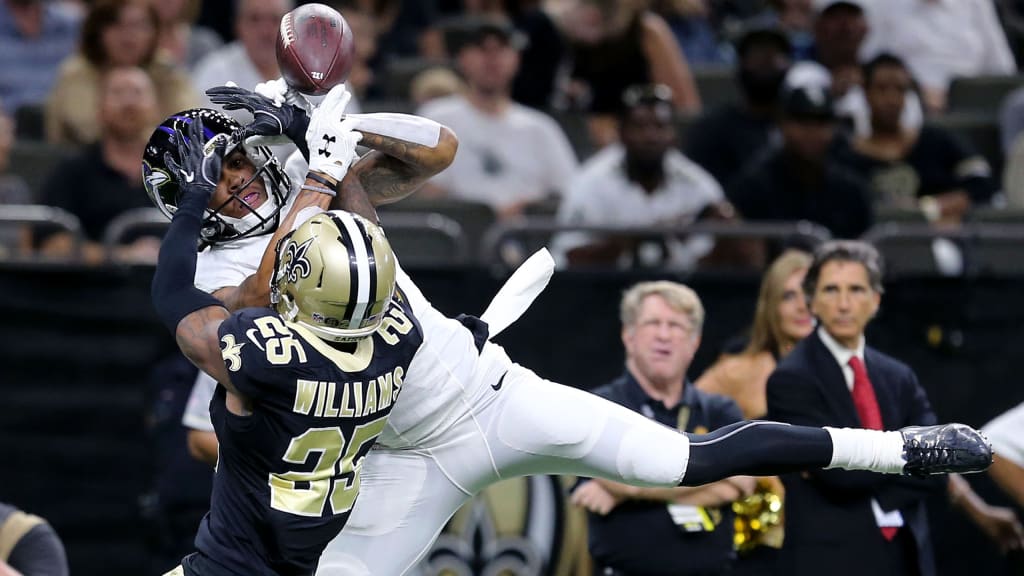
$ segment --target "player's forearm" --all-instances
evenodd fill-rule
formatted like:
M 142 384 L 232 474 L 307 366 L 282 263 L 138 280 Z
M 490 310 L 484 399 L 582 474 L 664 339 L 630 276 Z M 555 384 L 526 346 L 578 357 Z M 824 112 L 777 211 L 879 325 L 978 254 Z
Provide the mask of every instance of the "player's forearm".
M 451 130 L 435 122 L 414 116 L 394 114 L 375 115 L 351 115 L 363 118 L 373 117 L 372 121 L 362 122 L 355 128 L 363 134 L 360 144 L 371 148 L 371 152 L 358 161 L 351 169 L 359 176 L 374 206 L 395 202 L 409 195 L 430 178 L 448 167 L 454 158 L 459 142 Z

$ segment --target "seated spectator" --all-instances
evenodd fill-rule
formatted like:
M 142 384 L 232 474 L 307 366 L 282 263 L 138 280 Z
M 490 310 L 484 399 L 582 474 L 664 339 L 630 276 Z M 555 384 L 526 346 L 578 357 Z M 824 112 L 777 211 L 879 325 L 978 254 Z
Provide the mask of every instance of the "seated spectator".
M 867 182 L 830 156 L 830 149 L 836 134 L 836 119 L 830 94 L 822 87 L 791 87 L 783 90 L 781 122 L 782 145 L 770 150 L 752 162 L 729 190 L 727 195 L 743 218 L 754 221 L 789 221 L 808 220 L 827 228 L 834 237 L 855 238 L 864 233 L 873 223 L 873 214 Z
M 946 1 L 922 0 L 887 0 L 873 2 L 868 12 L 869 33 L 862 53 L 869 58 L 884 53 L 892 53 L 905 60 L 911 72 L 920 84 L 924 105 L 931 112 L 940 112 L 946 109 L 949 84 L 955 77 L 972 77 L 982 75 L 1011 75 L 1016 73 L 1017 67 L 1000 23 L 992 0 L 968 0 Z
M 159 21 L 158 38 L 159 49 L 176 65 L 185 69 L 192 70 L 201 58 L 220 47 L 224 43 L 219 35 L 211 29 L 197 24 L 201 0 L 157 0 L 152 3 L 156 9 Z
M 677 112 L 685 114 L 698 113 L 701 108 L 700 97 L 685 57 L 664 19 L 653 12 L 644 9 L 640 3 L 615 0 L 580 0 L 577 8 L 564 15 L 562 26 L 572 46 L 573 60 L 571 95 L 575 101 L 582 103 L 589 114 L 591 139 L 598 148 L 617 140 L 615 119 L 621 105 L 621 95 L 630 85 L 651 84 L 664 84 L 672 89 Z
M 13 114 L 19 108 L 26 105 L 40 105 L 44 103 L 56 79 L 60 63 L 74 51 L 81 20 L 81 12 L 65 3 L 42 0 L 0 0 L 0 100 L 8 114 Z
M 664 18 L 672 31 L 688 63 L 695 68 L 731 63 L 733 55 L 731 49 L 723 45 L 712 21 L 712 7 L 708 0 L 655 0 L 650 3 L 651 10 Z
M 761 16 L 762 20 L 773 21 L 775 25 L 785 32 L 793 48 L 792 55 L 796 61 L 812 58 L 814 43 L 812 32 L 815 14 L 812 0 L 768 0 L 769 10 L 766 14 Z
M 753 154 L 767 147 L 777 136 L 776 122 L 779 92 L 791 63 L 790 54 L 791 46 L 786 36 L 777 30 L 769 28 L 752 28 L 744 32 L 737 41 L 738 66 L 736 70 L 741 99 L 738 103 L 727 103 L 711 109 L 699 118 L 689 130 L 685 147 L 687 156 L 706 170 L 727 189 Z
M 814 60 L 801 62 L 793 66 L 787 78 L 788 83 L 807 68 L 817 68 L 827 77 L 838 115 L 852 123 L 854 133 L 862 136 L 870 133 L 871 128 L 869 108 L 863 92 L 863 77 L 859 54 L 868 30 L 865 12 L 865 0 L 815 0 L 816 16 L 814 27 Z M 901 118 L 901 124 L 908 129 L 918 129 L 923 121 L 924 111 L 916 92 L 912 88 L 907 94 L 907 100 Z
M 599 569 L 594 574 L 663 575 L 695 576 L 728 573 L 733 561 L 733 514 L 729 504 L 753 492 L 755 479 L 745 476 L 735 476 L 698 487 L 642 488 L 601 479 L 584 480 L 572 493 L 571 502 L 588 509 L 589 549 Z M 643 282 L 628 289 L 621 301 L 622 341 L 627 355 L 624 374 L 592 392 L 680 432 L 705 433 L 742 420 L 740 410 L 731 399 L 697 390 L 686 375 L 700 342 L 705 309 L 692 289 L 672 281 Z
M 842 155 L 844 162 L 871 181 L 876 206 L 905 209 L 920 209 L 928 221 L 959 222 L 971 207 L 987 203 L 997 190 L 986 160 L 953 134 L 943 128 L 927 125 L 918 130 L 907 129 L 901 125 L 900 119 L 913 79 L 901 59 L 883 53 L 867 64 L 864 71 L 865 93 L 871 112 L 871 134 L 853 139 L 849 153 Z
M 81 256 L 84 262 L 92 264 L 104 261 L 107 255 L 102 244 L 106 228 L 115 217 L 130 209 L 153 207 L 142 184 L 143 173 L 140 160 L 150 132 L 159 120 L 155 89 L 149 76 L 142 69 L 135 67 L 114 67 L 105 73 L 101 81 L 98 114 L 101 138 L 97 143 L 85 147 L 80 154 L 61 163 L 52 173 L 43 188 L 43 203 L 64 209 L 79 218 L 85 236 Z M 117 260 L 155 262 L 160 242 L 159 238 L 143 236 L 122 247 L 112 256 Z M 67 257 L 73 255 L 73 239 L 68 232 L 36 234 L 42 255 L 53 257 Z
M 568 194 L 558 210 L 558 222 L 564 225 L 634 228 L 656 225 L 685 227 L 709 210 L 730 210 L 717 205 L 725 203 L 721 187 L 708 173 L 684 156 L 675 146 L 678 139 L 670 91 L 666 86 L 633 86 L 624 95 L 625 107 L 618 120 L 622 143 L 607 146 L 586 162 L 570 184 Z M 669 266 L 690 269 L 711 247 L 706 240 L 683 242 L 673 240 L 664 245 L 649 239 L 630 237 L 597 237 L 587 232 L 564 232 L 555 237 L 552 250 L 571 265 Z
M 67 576 L 69 572 L 64 547 L 59 537 L 50 525 L 42 518 L 22 511 L 9 504 L 0 502 L 0 576 Z
M 230 81 L 245 89 L 252 90 L 259 83 L 280 78 L 275 49 L 281 18 L 295 6 L 294 0 L 237 0 L 234 24 L 236 40 L 208 54 L 197 63 L 192 74 L 193 83 L 200 92 Z
M 553 119 L 542 113 L 513 102 L 510 96 L 511 84 L 518 66 L 519 37 L 507 23 L 494 20 L 479 20 L 458 52 L 458 66 L 466 81 L 467 90 L 464 94 L 433 100 L 416 113 L 451 127 L 459 137 L 459 150 L 451 166 L 430 180 L 425 191 L 426 195 L 445 195 L 453 198 L 481 202 L 491 205 L 500 219 L 507 219 L 521 215 L 527 205 L 564 192 L 577 167 L 577 160 L 565 135 Z
M 27 184 L 20 176 L 8 173 L 11 149 L 14 142 L 14 125 L 10 117 L 6 115 L 0 106 L 0 206 L 6 205 L 29 204 L 34 203 L 34 198 Z M 0 224 L 0 259 L 14 257 L 27 256 L 31 250 L 31 233 L 27 226 L 16 224 Z
M 147 72 L 156 88 L 159 115 L 167 115 L 196 105 L 198 96 L 186 76 L 171 63 L 159 55 L 157 48 L 157 18 L 149 0 L 99 0 L 92 5 L 83 25 L 80 52 L 63 61 L 58 79 L 47 103 L 45 120 L 47 140 L 52 143 L 81 145 L 95 142 L 100 136 L 100 119 L 95 115 L 99 107 L 101 78 L 108 68 L 122 66 L 139 66 Z

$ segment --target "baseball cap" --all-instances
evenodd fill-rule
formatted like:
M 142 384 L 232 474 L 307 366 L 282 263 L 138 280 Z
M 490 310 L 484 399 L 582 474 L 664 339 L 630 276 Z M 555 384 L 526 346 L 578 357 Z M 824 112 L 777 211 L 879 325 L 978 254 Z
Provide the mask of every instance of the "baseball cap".
M 446 27 L 446 41 L 454 48 L 453 52 L 457 52 L 469 46 L 478 46 L 489 38 L 493 37 L 516 50 L 524 49 L 528 41 L 523 34 L 513 27 L 511 23 L 504 19 L 475 16 L 461 18 Z
M 795 119 L 818 120 L 831 120 L 835 118 L 834 102 L 829 90 L 824 86 L 813 84 L 797 85 L 784 86 L 781 92 L 780 106 L 784 116 Z
M 813 6 L 816 12 L 820 14 L 833 7 L 833 6 L 844 5 L 856 8 L 863 12 L 866 11 L 865 0 L 814 0 Z

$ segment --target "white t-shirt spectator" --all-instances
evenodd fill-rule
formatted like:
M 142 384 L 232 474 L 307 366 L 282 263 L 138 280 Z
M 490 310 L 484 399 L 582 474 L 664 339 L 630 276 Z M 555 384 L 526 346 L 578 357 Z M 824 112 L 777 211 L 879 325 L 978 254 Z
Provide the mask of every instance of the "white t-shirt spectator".
M 628 179 L 624 165 L 625 151 L 621 144 L 614 144 L 606 147 L 585 162 L 571 184 L 567 195 L 559 209 L 557 219 L 560 224 L 628 228 L 636 228 L 653 225 L 672 225 L 685 226 L 694 222 L 699 214 L 709 205 L 722 201 L 724 196 L 721 186 L 710 174 L 675 148 L 669 150 L 663 159 L 665 179 L 661 185 L 650 194 L 638 184 Z M 713 245 L 709 239 L 701 237 L 682 242 L 669 242 L 668 264 L 682 268 L 692 268 L 698 258 L 707 253 Z M 571 249 L 597 241 L 593 233 L 569 231 L 558 234 L 552 244 L 552 250 L 559 265 L 565 265 L 565 254 Z M 620 265 L 630 265 L 629 261 L 621 261 Z
M 431 183 L 445 190 L 450 197 L 486 203 L 496 210 L 521 202 L 540 200 L 551 194 L 563 194 L 578 166 L 575 154 L 565 134 L 553 119 L 540 112 L 512 102 L 503 115 L 497 116 L 486 114 L 473 107 L 465 97 L 458 95 L 430 101 L 416 113 L 450 127 L 458 137 L 459 145 L 455 159 L 449 167 L 432 179 Z
M 883 52 L 893 53 L 905 61 L 918 82 L 929 89 L 946 90 L 952 78 L 985 75 L 1013 75 L 1017 68 L 1004 32 L 1000 26 L 992 0 L 872 0 L 866 12 L 869 23 L 869 32 L 861 52 L 867 59 Z

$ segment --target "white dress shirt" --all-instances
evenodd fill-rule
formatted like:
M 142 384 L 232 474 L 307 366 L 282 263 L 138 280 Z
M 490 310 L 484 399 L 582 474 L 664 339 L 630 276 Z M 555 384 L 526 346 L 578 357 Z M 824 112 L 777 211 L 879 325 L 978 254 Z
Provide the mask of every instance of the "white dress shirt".
M 860 359 L 866 370 L 866 365 L 864 361 L 865 339 L 863 335 L 859 339 L 856 349 L 850 349 L 843 346 L 832 337 L 823 326 L 818 328 L 818 334 L 824 344 L 839 364 L 844 376 L 848 389 L 852 392 L 854 381 L 854 372 L 849 363 L 850 359 L 855 356 Z M 872 498 L 871 503 L 877 526 L 882 527 L 900 527 L 905 524 L 899 510 L 884 511 L 876 500 Z
M 1013 75 L 1017 68 L 1004 32 L 1000 26 L 992 0 L 873 0 L 867 6 L 869 33 L 862 47 L 862 55 L 867 59 L 884 52 L 892 53 L 904 59 L 918 82 L 925 87 L 945 91 L 954 77 L 970 77 L 982 75 Z

